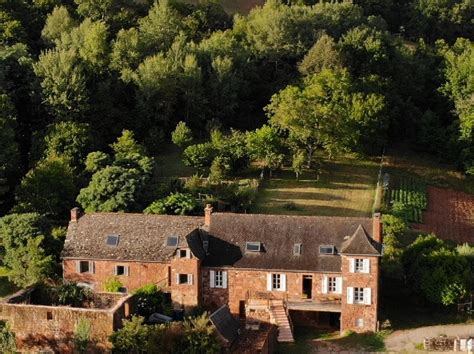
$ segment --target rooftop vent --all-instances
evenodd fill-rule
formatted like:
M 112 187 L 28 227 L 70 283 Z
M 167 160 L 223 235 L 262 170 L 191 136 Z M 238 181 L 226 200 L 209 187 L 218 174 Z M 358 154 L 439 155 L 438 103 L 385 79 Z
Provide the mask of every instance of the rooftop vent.
M 295 243 L 294 245 L 293 254 L 296 256 L 298 256 L 302 254 L 302 243 Z
M 261 252 L 261 242 L 246 242 L 246 246 L 245 248 L 246 252 Z
M 319 253 L 325 255 L 331 255 L 335 254 L 335 247 L 332 245 L 321 245 L 319 248 Z
M 106 245 L 111 246 L 117 246 L 119 241 L 119 235 L 108 235 L 106 239 Z
M 178 245 L 178 240 L 179 240 L 178 236 L 169 236 L 166 241 L 166 246 L 169 247 L 177 247 Z

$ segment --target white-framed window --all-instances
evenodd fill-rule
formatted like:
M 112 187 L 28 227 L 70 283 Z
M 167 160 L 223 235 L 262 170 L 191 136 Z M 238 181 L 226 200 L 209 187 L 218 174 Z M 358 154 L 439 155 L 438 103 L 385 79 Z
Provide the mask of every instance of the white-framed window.
M 286 291 L 286 274 L 278 273 L 268 273 L 267 276 L 267 290 L 270 291 Z
M 359 287 L 355 287 L 354 290 L 354 303 L 359 304 L 364 304 L 364 288 Z
M 363 328 L 364 326 L 364 319 L 362 318 L 357 318 L 355 322 L 355 327 L 358 328 Z
M 219 270 L 211 270 L 210 273 L 210 287 L 213 288 L 227 288 L 227 271 Z
M 337 292 L 336 291 L 336 277 L 328 277 L 328 292 L 333 293 Z
M 347 303 L 350 304 L 360 304 L 371 305 L 372 301 L 372 299 L 371 288 L 353 287 L 347 287 Z
M 370 271 L 370 259 L 354 258 L 350 258 L 352 259 L 349 259 L 350 264 L 349 265 L 349 271 L 352 273 L 369 273 Z
M 190 251 L 187 249 L 179 249 L 178 252 L 178 258 L 190 258 Z
M 129 276 L 129 267 L 124 265 L 116 265 L 114 269 L 114 275 L 119 276 Z
M 95 263 L 92 261 L 76 261 L 76 272 L 79 273 L 87 273 L 94 274 L 95 272 Z
M 185 285 L 183 284 L 191 285 L 193 282 L 193 278 L 192 274 L 177 274 L 176 277 L 176 283 L 180 285 Z
M 322 283 L 322 293 L 324 294 L 331 293 L 338 294 L 342 294 L 342 277 L 332 276 L 323 276 Z

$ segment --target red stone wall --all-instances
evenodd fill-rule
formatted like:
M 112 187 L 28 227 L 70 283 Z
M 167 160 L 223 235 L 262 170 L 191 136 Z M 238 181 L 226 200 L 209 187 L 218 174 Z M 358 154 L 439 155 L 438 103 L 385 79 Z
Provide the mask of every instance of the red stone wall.
M 227 289 L 217 288 L 210 288 L 210 282 L 209 278 L 210 272 L 214 268 L 202 268 L 202 300 L 203 306 L 211 310 L 217 309 L 224 304 L 228 303 L 232 313 L 239 314 L 239 303 L 246 300 L 247 291 L 262 292 L 267 292 L 267 273 L 282 273 L 286 274 L 286 291 L 272 291 L 274 296 L 282 298 L 287 295 L 289 299 L 302 299 L 303 289 L 303 275 L 312 275 L 313 279 L 312 284 L 312 295 L 313 299 L 317 299 L 323 296 L 328 296 L 322 294 L 321 284 L 324 275 L 333 276 L 341 276 L 337 273 L 327 273 L 291 272 L 263 271 L 240 269 L 225 269 L 228 273 L 228 280 Z
M 350 330 L 357 332 L 376 331 L 377 327 L 378 299 L 379 271 L 380 261 L 379 257 L 358 257 L 342 256 L 342 262 L 343 286 L 341 320 L 341 331 Z M 352 287 L 371 288 L 371 305 L 357 304 L 347 304 L 347 287 Z M 350 258 L 366 258 L 370 259 L 370 273 L 349 273 Z M 364 328 L 358 328 L 355 325 L 358 318 L 364 319 Z
M 113 309 L 105 310 L 73 308 L 64 306 L 44 306 L 21 304 L 0 303 L 0 319 L 9 322 L 16 337 L 18 349 L 32 351 L 51 351 L 61 353 L 74 353 L 73 341 L 75 325 L 82 318 L 88 319 L 91 324 L 91 342 L 88 353 L 110 353 L 111 344 L 108 340 L 114 329 L 114 317 L 126 314 L 125 308 L 132 298 L 124 298 Z
M 127 289 L 130 292 L 147 284 L 154 283 L 163 288 L 168 286 L 168 281 L 169 265 L 165 263 L 118 261 L 112 261 L 98 260 L 94 261 L 95 265 L 95 273 L 77 273 L 76 268 L 76 260 L 66 258 L 63 262 L 63 275 L 64 279 L 71 281 L 88 283 L 93 285 L 95 291 L 104 291 L 103 284 L 107 279 L 114 276 L 114 270 L 116 265 L 122 265 L 130 267 L 128 276 L 123 275 L 117 277 Z
M 200 269 L 200 260 L 191 255 L 190 258 L 180 258 L 176 257 L 171 260 L 171 295 L 174 308 L 183 308 L 187 310 L 193 307 L 200 305 L 201 272 Z M 192 284 L 178 284 L 176 279 L 178 274 L 192 274 Z

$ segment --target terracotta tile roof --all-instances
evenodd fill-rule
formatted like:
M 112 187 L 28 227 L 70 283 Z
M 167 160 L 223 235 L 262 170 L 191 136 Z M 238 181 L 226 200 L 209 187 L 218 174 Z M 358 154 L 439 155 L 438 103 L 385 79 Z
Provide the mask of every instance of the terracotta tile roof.
M 356 231 L 352 237 L 347 240 L 343 242 L 340 252 L 341 254 L 354 255 L 370 255 L 381 256 L 381 245 L 370 238 L 362 225 L 359 225 Z
M 241 268 L 319 271 L 340 271 L 341 264 L 340 255 L 319 255 L 319 246 L 324 245 L 335 246 L 337 253 L 379 255 L 381 246 L 371 239 L 372 225 L 372 218 L 321 217 L 248 214 L 212 213 L 210 229 L 199 229 L 204 219 L 200 217 L 114 213 L 93 213 L 84 215 L 76 222 L 70 222 L 64 248 L 62 254 L 62 258 L 109 259 L 166 262 L 173 256 L 177 247 L 185 247 L 189 247 L 195 256 L 204 261 L 203 266 L 217 267 L 226 266 Z M 260 242 L 261 252 L 246 252 L 246 242 Z M 106 245 L 107 235 L 120 235 L 117 246 Z M 177 236 L 179 241 L 176 247 L 166 247 L 166 241 L 169 236 Z M 294 244 L 301 244 L 301 255 L 294 255 Z M 208 250 L 203 249 L 203 241 L 208 241 Z
M 154 215 L 123 213 L 92 213 L 81 216 L 77 222 L 70 222 L 64 247 L 61 258 L 108 259 L 154 261 L 166 261 L 174 254 L 176 247 L 167 247 L 166 243 L 168 236 L 179 236 L 178 247 L 187 247 L 189 238 L 194 244 L 199 225 L 203 222 L 201 217 Z M 118 246 L 110 246 L 105 243 L 108 235 L 119 235 Z
M 340 217 L 295 216 L 217 213 L 213 213 L 209 231 L 209 253 L 203 261 L 203 266 L 215 267 L 220 266 L 230 266 L 242 268 L 295 270 L 320 271 L 328 271 L 341 272 L 341 259 L 339 255 L 319 255 L 319 245 L 334 245 L 339 253 L 344 240 L 353 235 L 357 236 L 352 247 L 359 243 L 360 235 L 356 231 L 362 229 L 370 238 L 372 231 L 372 218 Z M 246 242 L 260 242 L 262 246 L 262 252 L 245 252 Z M 297 242 L 302 244 L 302 255 L 294 255 L 294 246 Z M 368 254 L 374 255 L 372 248 Z

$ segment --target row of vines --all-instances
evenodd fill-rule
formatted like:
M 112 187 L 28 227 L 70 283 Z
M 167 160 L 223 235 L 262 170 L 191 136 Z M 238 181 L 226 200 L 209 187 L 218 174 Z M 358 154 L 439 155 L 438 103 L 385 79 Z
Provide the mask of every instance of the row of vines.
M 407 220 L 407 221 L 417 223 L 423 223 L 423 216 L 422 212 L 427 208 L 427 189 L 426 185 L 423 181 L 413 178 L 403 177 L 391 180 L 384 192 L 384 200 L 386 207 L 395 211 L 402 212 Z

